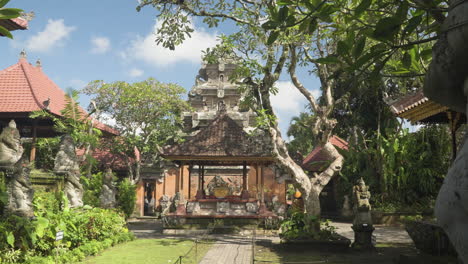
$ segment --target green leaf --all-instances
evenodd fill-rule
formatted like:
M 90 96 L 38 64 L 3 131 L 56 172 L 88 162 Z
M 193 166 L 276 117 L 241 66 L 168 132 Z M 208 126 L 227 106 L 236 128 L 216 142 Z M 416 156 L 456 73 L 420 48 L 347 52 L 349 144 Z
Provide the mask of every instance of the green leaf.
M 0 0 L 0 8 L 2 8 L 11 0 Z
M 409 5 L 407 1 L 402 1 L 399 6 L 395 15 L 400 21 L 401 23 L 405 21 L 408 14 Z
M 360 4 L 358 5 L 354 11 L 355 16 L 359 16 L 362 13 L 368 8 L 369 8 L 372 3 L 372 0 L 362 0 Z
M 288 5 L 292 5 L 294 3 L 290 0 L 279 0 L 275 3 L 280 6 Z
M 340 40 L 339 42 L 338 40 L 337 47 L 337 53 L 342 56 L 344 56 L 348 54 L 350 48 L 349 47 L 345 42 Z
M 323 57 L 325 58 L 320 58 L 316 60 L 317 63 L 326 64 L 335 64 L 340 63 L 340 60 L 335 56 L 329 55 L 331 56 Z
M 271 31 L 269 38 L 268 36 L 267 45 L 271 45 L 275 42 L 278 37 L 280 32 L 278 31 L 273 31 L 272 33 Z
M 278 19 L 280 22 L 284 22 L 286 19 L 288 15 L 289 9 L 287 6 L 282 6 L 284 7 L 280 8 L 278 15 Z
M 411 66 L 411 55 L 407 52 L 405 52 L 402 59 L 402 64 L 405 68 L 409 69 Z
M 415 16 L 411 18 L 408 22 L 408 23 L 404 29 L 404 31 L 406 34 L 410 34 L 421 24 L 423 17 L 422 15 L 418 15 L 420 16 Z
M 359 38 L 356 44 L 353 48 L 353 55 L 356 59 L 360 57 L 364 49 L 366 41 L 366 37 L 364 35 L 363 37 Z
M 44 235 L 44 231 L 49 225 L 49 220 L 43 217 L 37 217 L 36 226 L 36 233 L 39 238 L 42 238 Z
M 12 8 L 2 8 L 4 9 L 0 9 L 0 19 L 8 19 L 15 18 L 20 16 L 21 12 L 23 12 L 23 10 L 22 9 Z
M 430 48 L 425 50 L 424 50 L 420 53 L 420 57 L 421 56 L 423 60 L 428 60 L 432 58 L 432 49 Z
M 316 19 L 315 18 L 311 20 L 308 26 L 308 28 L 309 34 L 310 34 L 314 33 L 317 28 L 318 24 Z
M 1 26 L 0 27 L 0 35 L 6 36 L 7 37 L 11 39 L 13 39 L 13 37 L 11 33 L 5 28 Z
M 262 23 L 262 28 L 266 30 L 275 29 L 279 26 L 278 25 L 277 22 L 271 20 L 269 21 L 268 21 L 263 24 Z
M 8 232 L 7 235 L 7 243 L 12 247 L 14 247 L 15 238 L 12 232 Z
M 378 40 L 384 40 L 393 41 L 393 40 L 399 29 L 401 24 L 398 18 L 394 17 L 386 17 L 379 20 L 373 33 L 373 37 Z

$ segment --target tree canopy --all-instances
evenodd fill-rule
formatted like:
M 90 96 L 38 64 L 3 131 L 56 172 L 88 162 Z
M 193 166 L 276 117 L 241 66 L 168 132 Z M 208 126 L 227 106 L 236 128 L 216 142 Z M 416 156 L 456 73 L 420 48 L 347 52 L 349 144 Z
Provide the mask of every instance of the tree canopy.
M 175 84 L 159 82 L 152 77 L 144 81 L 132 83 L 120 81 L 110 83 L 106 83 L 102 81 L 92 81 L 84 90 L 85 93 L 92 96 L 94 104 L 100 118 L 106 119 L 110 122 L 115 122 L 115 126 L 121 133 L 122 137 L 116 138 L 117 142 L 113 142 L 109 145 L 110 149 L 118 153 L 124 153 L 129 157 L 133 158 L 137 166 L 133 180 L 138 182 L 139 174 L 139 166 L 142 161 L 149 163 L 158 159 L 162 146 L 178 140 L 180 136 L 179 132 L 182 124 L 181 112 L 189 109 L 188 105 L 181 97 L 185 89 Z M 141 160 L 138 156 L 139 151 L 141 154 Z M 128 159 L 128 165 L 132 162 Z

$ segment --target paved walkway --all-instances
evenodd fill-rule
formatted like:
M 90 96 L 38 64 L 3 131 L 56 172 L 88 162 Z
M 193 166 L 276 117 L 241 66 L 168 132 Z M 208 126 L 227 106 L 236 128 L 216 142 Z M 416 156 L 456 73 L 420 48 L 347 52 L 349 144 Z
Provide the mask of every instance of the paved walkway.
M 223 236 L 217 240 L 217 241 L 204 257 L 199 264 L 247 264 L 251 263 L 252 251 L 251 238 L 247 237 L 233 237 Z

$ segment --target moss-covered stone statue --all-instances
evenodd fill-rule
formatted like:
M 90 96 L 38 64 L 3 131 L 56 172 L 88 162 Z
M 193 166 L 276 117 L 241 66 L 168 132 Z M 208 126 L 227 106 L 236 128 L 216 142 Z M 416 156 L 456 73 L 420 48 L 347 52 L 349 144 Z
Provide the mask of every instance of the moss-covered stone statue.
M 353 244 L 353 248 L 364 249 L 371 249 L 374 247 L 372 243 L 372 233 L 374 229 L 372 224 L 371 211 L 371 206 L 369 200 L 371 195 L 370 194 L 368 186 L 366 186 L 364 181 L 361 177 L 357 183 L 357 185 L 353 186 L 353 203 L 354 219 L 352 228 L 355 233 L 355 240 Z
M 113 174 L 112 169 L 108 168 L 103 176 L 103 180 L 102 183 L 103 183 L 100 195 L 100 201 L 101 207 L 106 208 L 114 208 L 116 205 L 116 189 L 114 185 L 113 184 Z
M 19 132 L 17 128 L 16 129 L 16 124 L 14 120 L 10 120 L 8 127 L 4 128 L 0 135 L 0 166 L 5 168 L 12 167 L 19 161 L 23 153 L 23 148 L 21 144 L 21 140 Z
M 433 48 L 432 61 L 426 76 L 424 86 L 424 94 L 433 101 L 446 106 L 453 110 L 467 114 L 468 82 L 468 50 L 466 46 L 468 39 L 468 24 L 466 23 L 468 15 L 468 1 L 450 0 L 447 15 L 442 24 L 438 33 L 439 39 Z M 435 208 L 435 214 L 438 222 L 445 231 L 459 254 L 459 258 L 466 264 L 468 260 L 468 151 L 467 137 L 465 141 L 449 171 L 439 192 Z
M 83 188 L 80 182 L 80 175 L 79 164 L 78 159 L 76 155 L 74 142 L 70 135 L 64 135 L 61 139 L 59 150 L 56 156 L 55 161 L 54 168 L 54 172 L 59 175 L 63 175 L 65 180 L 64 187 L 64 192 L 69 202 L 69 206 L 73 208 L 83 206 L 83 200 L 82 202 L 83 192 Z
M 6 212 L 20 216 L 25 217 L 33 217 L 34 215 L 33 207 L 32 203 L 34 192 L 30 180 L 30 166 L 28 158 L 24 154 L 23 157 L 14 165 L 11 176 L 7 184 L 8 202 L 6 206 Z

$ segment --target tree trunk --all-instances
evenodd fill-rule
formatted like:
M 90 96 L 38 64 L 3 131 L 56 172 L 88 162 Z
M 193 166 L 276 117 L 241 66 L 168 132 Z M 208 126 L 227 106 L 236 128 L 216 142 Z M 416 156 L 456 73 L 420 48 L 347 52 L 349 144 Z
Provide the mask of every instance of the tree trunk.
M 332 161 L 328 167 L 322 172 L 311 177 L 305 173 L 303 169 L 289 156 L 285 143 L 281 136 L 276 123 L 276 125 L 271 127 L 269 131 L 273 141 L 274 150 L 277 159 L 278 165 L 290 173 L 297 184 L 304 200 L 305 212 L 309 219 L 312 215 L 315 219 L 320 219 L 321 210 L 319 196 L 321 192 L 335 174 L 341 170 L 343 163 L 343 157 L 329 141 L 322 146 L 322 150 L 327 157 Z M 311 222 L 310 227 L 314 230 L 318 231 L 320 227 L 319 222 Z

